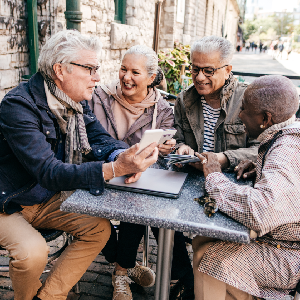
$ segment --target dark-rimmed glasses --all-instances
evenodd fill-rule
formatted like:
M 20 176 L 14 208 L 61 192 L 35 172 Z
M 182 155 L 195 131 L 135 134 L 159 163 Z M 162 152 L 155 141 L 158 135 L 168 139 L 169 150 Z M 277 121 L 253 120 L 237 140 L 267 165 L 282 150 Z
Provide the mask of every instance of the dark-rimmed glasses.
M 100 68 L 100 66 L 90 67 L 92 66 L 83 65 L 71 62 L 70 64 L 82 67 L 90 70 L 90 75 L 95 75 L 96 73 Z
M 218 68 L 208 67 L 203 67 L 203 68 L 195 66 L 191 63 L 189 66 L 190 71 L 192 75 L 197 76 L 201 70 L 205 76 L 208 77 L 209 77 L 213 76 L 216 70 L 223 68 L 229 65 L 225 65 L 223 66 Z

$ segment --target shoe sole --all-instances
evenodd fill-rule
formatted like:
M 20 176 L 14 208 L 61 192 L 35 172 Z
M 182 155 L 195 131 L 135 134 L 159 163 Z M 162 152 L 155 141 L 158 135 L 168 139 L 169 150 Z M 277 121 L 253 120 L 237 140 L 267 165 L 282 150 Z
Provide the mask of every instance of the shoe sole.
M 149 268 L 150 271 L 153 276 L 153 281 L 148 285 L 140 285 L 139 283 L 140 286 L 145 287 L 150 287 L 154 286 L 155 282 L 156 276 L 155 272 L 151 269 Z M 129 278 L 133 280 L 134 282 L 134 279 L 133 278 L 129 276 Z

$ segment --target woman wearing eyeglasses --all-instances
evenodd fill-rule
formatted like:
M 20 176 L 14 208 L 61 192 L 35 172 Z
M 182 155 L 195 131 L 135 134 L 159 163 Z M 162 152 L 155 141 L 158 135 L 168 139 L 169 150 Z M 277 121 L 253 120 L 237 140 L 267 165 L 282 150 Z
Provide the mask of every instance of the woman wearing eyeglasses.
M 200 153 L 207 152 L 215 152 L 222 167 L 231 170 L 242 160 L 247 159 L 255 161 L 257 154 L 257 142 L 247 138 L 243 123 L 238 116 L 241 108 L 243 95 L 247 85 L 236 80 L 231 72 L 232 68 L 231 61 L 234 51 L 233 45 L 227 40 L 221 37 L 209 36 L 194 42 L 191 48 L 191 61 L 190 70 L 194 84 L 179 94 L 175 106 L 175 128 L 178 130 L 175 136 L 177 143 L 181 143 L 180 147 L 177 151 L 178 154 L 188 154 L 193 155 L 195 151 Z M 202 163 L 190 163 L 194 167 L 202 171 Z

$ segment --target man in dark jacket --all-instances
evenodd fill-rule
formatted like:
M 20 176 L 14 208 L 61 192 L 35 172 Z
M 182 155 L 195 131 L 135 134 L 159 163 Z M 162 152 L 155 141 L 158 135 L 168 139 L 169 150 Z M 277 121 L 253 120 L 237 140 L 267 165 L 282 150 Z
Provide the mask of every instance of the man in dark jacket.
M 26 83 L 22 83 L 6 95 L 0 105 L 0 245 L 10 252 L 10 270 L 15 300 L 30 300 L 34 299 L 51 300 L 61 300 L 66 299 L 68 292 L 81 277 L 94 259 L 106 244 L 110 234 L 110 225 L 108 220 L 90 216 L 60 211 L 60 204 L 77 188 L 89 189 L 92 194 L 99 195 L 103 192 L 105 180 L 128 174 L 135 174 L 125 180 L 129 182 L 136 181 L 144 170 L 157 160 L 158 151 L 154 144 L 150 146 L 137 155 L 138 145 L 129 148 L 124 142 L 114 140 L 104 129 L 88 107 L 87 102 L 91 97 L 95 83 L 99 80 L 97 55 L 101 47 L 98 38 L 83 37 L 79 32 L 66 30 L 56 34 L 49 39 L 42 50 L 39 59 L 39 71 Z M 47 262 L 48 248 L 46 242 L 36 228 L 64 230 L 75 238 L 59 258 L 42 286 L 39 278 Z M 81 164 L 84 155 L 92 161 Z

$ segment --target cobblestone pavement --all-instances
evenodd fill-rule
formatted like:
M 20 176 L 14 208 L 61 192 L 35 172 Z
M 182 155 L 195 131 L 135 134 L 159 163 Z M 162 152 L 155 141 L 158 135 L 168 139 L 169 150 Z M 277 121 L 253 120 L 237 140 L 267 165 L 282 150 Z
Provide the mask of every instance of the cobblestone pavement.
M 111 281 L 111 277 L 114 269 L 114 265 L 107 262 L 101 252 L 96 258 L 82 277 L 79 282 L 79 293 L 70 292 L 69 295 L 68 300 L 108 300 L 112 299 L 113 288 Z M 148 288 L 141 287 L 134 283 L 130 285 L 133 295 L 133 300 L 154 300 L 155 286 Z M 0 273 L 0 300 L 13 300 L 14 296 L 10 279 L 7 273 Z M 156 241 L 151 233 L 150 235 L 149 246 L 149 265 L 156 273 L 157 246 Z M 142 240 L 138 250 L 137 261 L 141 263 L 143 258 L 143 245 Z M 41 280 L 45 280 L 47 273 L 51 268 L 51 264 L 55 264 L 53 262 L 45 268 L 46 273 L 41 276 Z M 187 244 L 187 248 L 189 253 L 191 262 L 193 257 L 191 244 Z M 294 298 L 286 297 L 280 300 L 291 300 Z M 269 298 L 265 300 L 277 300 Z M 174 285 L 174 282 L 170 283 Z
M 78 294 L 72 293 L 69 294 L 70 300 L 96 300 L 103 299 L 107 300 L 112 298 L 113 289 L 111 281 L 111 277 L 114 269 L 114 265 L 107 262 L 101 252 L 96 258 L 82 277 L 79 282 L 79 288 L 80 292 Z M 130 285 L 133 293 L 133 300 L 154 300 L 155 286 L 148 288 L 141 287 L 134 283 Z M 0 300 L 13 300 L 13 293 L 11 281 L 8 274 L 0 273 Z M 151 233 L 150 235 L 149 246 L 149 256 L 148 261 L 149 265 L 156 273 L 157 246 L 156 241 Z M 138 250 L 137 261 L 141 263 L 143 258 L 143 238 Z M 192 252 L 191 245 L 187 244 L 191 260 L 192 262 Z M 43 273 L 41 280 L 45 280 L 47 273 Z M 51 265 L 46 267 L 46 271 L 50 270 Z

